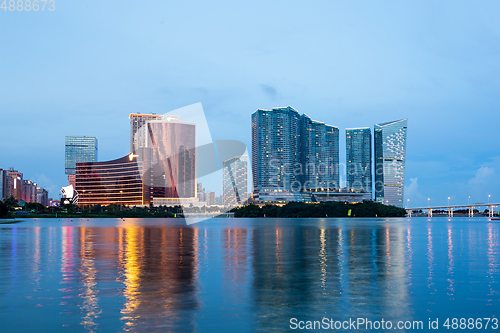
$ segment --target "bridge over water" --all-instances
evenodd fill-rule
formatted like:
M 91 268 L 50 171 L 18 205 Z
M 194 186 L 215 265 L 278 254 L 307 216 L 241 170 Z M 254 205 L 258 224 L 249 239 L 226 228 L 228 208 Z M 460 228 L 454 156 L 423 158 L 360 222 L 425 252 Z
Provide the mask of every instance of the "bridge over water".
M 474 208 L 484 207 L 488 207 L 488 211 L 489 217 L 493 217 L 493 208 L 499 206 L 500 206 L 500 203 L 473 203 L 475 204 L 457 205 L 438 206 L 428 207 L 405 208 L 408 216 L 411 217 L 412 212 L 421 210 L 423 211 L 428 210 L 428 216 L 432 218 L 432 211 L 440 209 L 443 210 L 445 209 L 448 210 L 448 215 L 453 218 L 453 209 L 468 209 L 468 217 L 474 217 Z

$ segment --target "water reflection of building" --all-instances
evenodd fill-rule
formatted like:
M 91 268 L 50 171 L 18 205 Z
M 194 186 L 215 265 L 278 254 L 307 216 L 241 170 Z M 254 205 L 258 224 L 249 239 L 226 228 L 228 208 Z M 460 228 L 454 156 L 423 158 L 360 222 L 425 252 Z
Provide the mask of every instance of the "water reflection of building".
M 163 228 L 137 227 L 119 228 L 119 262 L 123 276 L 125 303 L 121 312 L 125 330 L 140 331 L 144 328 L 153 327 L 160 330 L 170 330 L 177 326 L 179 331 L 194 331 L 192 312 L 198 305 L 195 293 L 195 269 L 197 262 L 197 229 L 170 227 Z
M 232 229 L 224 229 L 222 237 L 223 257 L 223 273 L 222 271 L 223 280 L 224 296 L 234 302 L 240 303 L 247 300 L 242 299 L 246 293 L 242 292 L 243 286 L 247 286 L 247 282 L 250 278 L 250 267 L 249 263 L 250 245 L 250 234 L 248 229 L 244 228 L 236 228 Z
M 321 313 L 333 318 L 357 317 L 374 318 L 408 318 L 412 315 L 409 305 L 409 294 L 406 282 L 406 265 L 405 236 L 403 227 L 390 227 L 374 226 L 370 228 L 352 228 L 339 226 L 289 227 L 262 227 L 253 231 L 252 243 L 254 278 L 252 297 L 258 312 L 256 317 L 260 318 L 256 325 L 264 327 L 268 330 L 281 327 L 283 318 L 291 315 L 289 311 L 296 313 Z

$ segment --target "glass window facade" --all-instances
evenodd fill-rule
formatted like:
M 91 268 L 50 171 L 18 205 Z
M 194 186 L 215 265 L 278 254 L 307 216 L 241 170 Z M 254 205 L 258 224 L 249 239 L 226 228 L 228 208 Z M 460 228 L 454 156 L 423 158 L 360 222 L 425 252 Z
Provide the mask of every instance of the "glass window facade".
M 142 148 L 146 147 L 146 138 L 137 134 L 141 132 L 141 128 L 145 125 L 147 121 L 160 120 L 164 119 L 162 115 L 146 114 L 129 114 L 131 129 L 131 151 L 134 155 L 138 148 Z
M 223 206 L 234 206 L 246 203 L 248 198 L 248 156 L 238 156 L 240 157 L 235 157 L 223 162 Z
M 76 164 L 83 162 L 96 162 L 98 159 L 98 142 L 95 137 L 87 136 L 65 136 L 65 173 L 68 175 L 72 174 L 76 174 Z
M 346 130 L 346 185 L 347 189 L 361 189 L 367 192 L 372 192 L 372 188 L 371 139 L 371 132 L 370 128 L 351 128 Z
M 407 119 L 375 125 L 374 130 L 375 179 L 375 198 L 377 202 L 400 207 L 403 207 L 404 197 L 405 163 L 406 147 L 407 125 Z
M 143 172 L 143 179 L 145 184 L 153 188 L 152 194 L 153 198 L 196 198 L 196 123 L 177 121 L 178 118 L 170 117 L 170 120 L 154 121 L 148 121 L 139 134 L 146 138 L 146 148 L 142 148 L 137 151 Z
M 291 190 L 292 185 L 300 180 L 300 175 L 296 175 L 293 168 L 300 163 L 299 149 L 300 129 L 299 131 L 300 115 L 296 110 L 289 106 L 285 108 L 274 108 L 270 110 L 259 109 L 252 114 L 252 168 L 254 189 L 271 188 L 277 188 Z
M 302 189 L 306 191 L 330 189 L 331 190 L 339 188 L 339 130 L 337 127 L 328 125 L 322 122 L 311 120 L 310 117 L 304 114 L 301 117 L 300 129 L 301 127 L 300 138 L 300 153 L 302 169 Z
M 306 115 L 301 115 L 291 107 L 266 110 L 260 109 L 252 114 L 252 167 L 254 190 L 254 196 L 259 191 L 311 191 L 319 189 L 339 189 L 339 131 L 337 127 L 328 125 L 322 122 L 312 120 Z

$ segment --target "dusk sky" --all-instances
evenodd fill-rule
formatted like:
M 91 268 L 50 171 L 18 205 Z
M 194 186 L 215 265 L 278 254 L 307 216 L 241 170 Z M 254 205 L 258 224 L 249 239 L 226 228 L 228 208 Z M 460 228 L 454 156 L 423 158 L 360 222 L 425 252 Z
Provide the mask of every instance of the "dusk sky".
M 410 198 L 410 206 L 426 206 L 429 197 L 431 205 L 454 204 L 473 202 L 500 202 L 500 111 L 500 1 L 274 1 L 114 1 L 55 0 L 55 11 L 23 12 L 0 10 L 0 168 L 13 167 L 49 191 L 49 197 L 58 198 L 60 188 L 68 184 L 64 171 L 64 135 L 87 135 L 99 138 L 99 161 L 115 159 L 130 153 L 129 113 L 163 113 L 198 102 L 202 103 L 213 138 L 239 140 L 251 147 L 251 114 L 257 109 L 289 105 L 314 119 L 340 127 L 340 161 L 345 164 L 345 128 L 367 126 L 408 117 L 405 205 Z M 221 186 L 206 190 L 222 191 Z

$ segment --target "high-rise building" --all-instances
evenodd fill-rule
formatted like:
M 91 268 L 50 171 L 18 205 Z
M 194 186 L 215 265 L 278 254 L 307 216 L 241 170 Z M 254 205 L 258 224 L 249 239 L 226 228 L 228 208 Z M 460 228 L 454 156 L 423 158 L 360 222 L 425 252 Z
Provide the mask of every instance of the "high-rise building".
M 158 205 L 187 203 L 189 201 L 196 201 L 197 180 L 196 171 L 196 133 L 197 127 L 196 123 L 180 121 L 178 116 L 169 116 L 162 120 L 149 120 L 136 133 L 136 138 L 144 138 L 145 148 L 136 148 L 145 176 L 144 180 L 147 185 L 152 187 L 152 196 L 153 204 Z
M 131 151 L 134 155 L 137 149 L 146 147 L 146 138 L 143 136 L 138 136 L 137 134 L 146 123 L 147 121 L 158 120 L 163 120 L 163 115 L 147 114 L 129 114 L 131 129 Z
M 89 162 L 96 162 L 98 158 L 98 142 L 96 137 L 88 136 L 65 136 L 65 173 L 68 175 L 76 174 L 76 163 Z
M 36 202 L 46 207 L 49 206 L 50 202 L 48 196 L 48 192 L 46 189 L 39 187 L 37 187 L 37 198 Z
M 338 127 L 328 125 L 322 122 L 313 120 L 305 114 L 301 115 L 300 130 L 300 156 L 302 179 L 301 177 L 302 189 L 306 191 L 317 190 L 331 190 L 340 188 L 339 169 L 339 131 Z
M 215 192 L 208 191 L 207 194 L 207 206 L 214 206 L 215 204 Z
M 22 199 L 26 202 L 33 203 L 37 202 L 37 184 L 33 182 L 30 180 L 23 180 L 22 189 Z
M 223 162 L 223 206 L 234 206 L 246 203 L 248 198 L 248 156 L 244 155 L 245 156 L 237 156 Z
M 328 125 L 322 122 L 312 120 L 308 115 L 301 115 L 291 107 L 266 110 L 260 109 L 252 114 L 252 150 L 253 196 L 256 201 L 270 202 L 303 201 L 309 202 L 313 199 L 310 193 L 320 191 L 326 192 L 340 188 L 339 179 L 339 131 L 337 127 Z
M 4 170 L 4 198 L 14 197 L 18 201 L 22 200 L 22 194 L 23 174 L 12 168 L 7 169 L 9 170 Z
M 374 146 L 375 168 L 375 200 L 378 202 L 399 207 L 403 207 L 404 193 L 405 167 L 406 141 L 407 131 L 407 119 L 406 119 L 374 125 Z
M 300 115 L 296 110 L 289 106 L 282 108 L 274 108 L 270 110 L 259 109 L 252 114 L 252 167 L 254 192 L 270 190 L 283 191 L 281 190 L 291 191 L 294 185 L 300 185 L 300 174 L 297 176 L 293 169 L 300 164 Z
M 5 177 L 5 173 L 3 169 L 0 169 L 0 200 L 3 200 L 4 198 L 4 189 Z
M 370 128 L 364 127 L 362 128 L 350 128 L 346 129 L 346 185 L 347 189 L 359 189 L 372 193 L 372 181 L 371 158 L 371 132 Z

